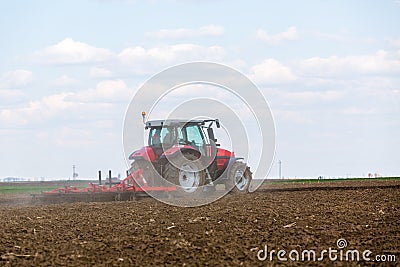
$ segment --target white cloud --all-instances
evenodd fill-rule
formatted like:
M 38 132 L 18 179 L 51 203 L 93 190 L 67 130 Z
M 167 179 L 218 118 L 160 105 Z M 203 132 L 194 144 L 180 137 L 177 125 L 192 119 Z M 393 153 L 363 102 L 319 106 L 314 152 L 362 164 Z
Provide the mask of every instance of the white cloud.
M 291 69 L 278 61 L 274 59 L 267 59 L 261 63 L 252 67 L 250 71 L 250 78 L 259 84 L 277 83 L 281 83 L 290 82 L 296 80 L 297 78 L 293 73 Z
M 274 35 L 275 34 L 270 34 L 264 30 L 259 28 L 256 32 L 256 34 L 257 38 L 261 40 L 270 45 L 277 45 L 283 43 L 283 42 L 292 41 L 298 40 L 300 36 L 296 28 L 292 26 L 287 29 L 287 30 Z
M 112 72 L 106 68 L 94 67 L 90 69 L 89 77 L 90 76 L 92 78 L 108 78 L 112 76 Z
M 300 67 L 303 73 L 308 76 L 343 76 L 341 77 L 350 76 L 356 74 L 384 74 L 382 73 L 391 74 L 400 73 L 400 55 L 396 55 L 395 53 L 391 53 L 384 50 L 380 50 L 373 54 L 369 55 L 351 56 L 342 57 L 334 56 L 328 57 L 326 58 L 316 57 L 304 60 L 300 63 Z
M 346 42 L 355 41 L 355 37 L 351 35 L 346 32 L 333 33 L 324 31 L 312 30 L 310 31 L 305 31 L 304 34 L 306 34 L 310 37 L 312 38 L 316 38 L 333 42 Z
M 36 137 L 41 140 L 48 142 L 50 141 L 53 144 L 60 147 L 70 147 L 68 148 L 74 147 L 78 148 L 87 147 L 94 144 L 97 141 L 95 137 L 95 129 L 86 128 L 84 129 L 80 129 L 65 126 L 55 129 L 49 133 L 50 132 L 39 132 Z
M 26 94 L 19 90 L 14 90 L 0 89 L 0 106 L 2 105 L 6 105 L 13 104 L 17 103 L 23 100 L 26 96 Z
M 90 89 L 75 93 L 71 92 L 67 92 L 46 96 L 39 100 L 29 102 L 28 106 L 4 108 L 0 110 L 0 125 L 6 128 L 8 127 L 12 128 L 30 124 L 35 125 L 42 122 L 46 122 L 50 126 L 49 119 L 73 121 L 82 119 L 87 120 L 92 119 L 103 113 L 113 114 L 116 105 L 120 102 L 124 102 L 128 103 L 131 98 L 133 93 L 122 80 L 107 80 L 98 83 L 95 89 Z
M 380 112 L 375 108 L 355 107 L 349 107 L 347 108 L 343 108 L 345 109 L 341 110 L 341 113 L 347 115 L 372 115 L 377 114 Z
M 169 29 L 162 29 L 158 31 L 150 32 L 146 33 L 146 37 L 156 39 L 180 39 L 197 37 L 210 36 L 219 36 L 223 35 L 225 29 L 221 26 L 215 25 L 207 25 L 196 29 L 187 28 Z
M 319 101 L 333 101 L 341 98 L 344 94 L 344 92 L 335 90 L 330 90 L 326 91 L 312 91 L 290 92 L 286 92 L 282 95 L 286 100 L 290 100 L 295 103 L 302 103 L 302 104 Z
M 274 116 L 280 121 L 286 121 L 292 123 L 303 125 L 306 124 L 311 124 L 315 122 L 311 119 L 313 118 L 308 117 L 300 112 L 296 111 L 285 110 L 281 109 L 274 109 Z
M 218 46 L 214 46 L 206 47 L 201 46 L 192 44 L 178 44 L 176 45 L 167 46 L 163 46 L 147 49 L 147 50 L 139 46 L 134 47 L 125 49 L 118 55 L 120 59 L 126 62 L 134 61 L 139 60 L 154 60 L 162 62 L 170 62 L 183 59 L 205 59 L 218 58 L 222 57 L 225 53 L 223 48 Z
M 234 68 L 243 72 L 246 68 L 247 67 L 247 63 L 244 60 L 238 59 L 239 60 L 235 60 L 227 62 L 226 65 L 230 66 L 230 67 Z
M 54 45 L 50 46 L 38 51 L 33 54 L 34 59 L 41 63 L 50 64 L 74 64 L 83 63 L 100 62 L 105 61 L 111 59 L 114 55 L 110 50 L 103 48 L 98 48 L 87 44 L 82 42 L 75 41 L 71 38 L 67 38 L 62 41 Z
M 386 40 L 389 44 L 390 45 L 396 48 L 400 48 L 400 38 L 389 38 Z
M 27 106 L 23 107 L 12 108 L 4 109 L 0 111 L 0 121 L 5 127 L 10 126 L 27 125 L 25 124 L 39 122 L 46 118 L 54 116 L 63 110 L 72 106 L 74 103 L 69 103 L 63 100 L 69 93 L 63 93 L 61 94 L 53 95 L 44 97 L 39 101 L 31 101 Z
M 209 60 L 214 61 L 220 61 L 225 55 L 225 50 L 220 46 L 204 46 L 188 43 L 183 43 L 172 45 L 164 45 L 147 48 L 140 46 L 134 46 L 123 49 L 120 53 L 116 54 L 107 49 L 94 47 L 84 43 L 72 40 L 71 38 L 67 38 L 57 44 L 38 51 L 33 54 L 33 58 L 40 63 L 51 64 L 69 64 L 92 63 L 108 61 L 109 64 L 112 60 L 113 66 L 121 67 L 135 73 L 142 74 L 148 74 L 173 64 L 190 61 L 198 60 L 205 61 Z M 94 67 L 90 69 L 89 75 L 93 78 L 109 78 L 113 76 L 113 72 L 106 68 L 102 67 Z M 201 27 L 201 31 L 216 34 L 219 32 L 218 27 Z M 122 63 L 122 67 L 117 65 Z
M 73 94 L 69 95 L 66 99 L 68 101 L 83 103 L 99 102 L 103 103 L 107 103 L 124 102 L 128 103 L 133 96 L 134 91 L 127 86 L 124 81 L 120 80 L 106 80 L 98 83 L 95 89 L 91 89 Z
M 72 78 L 65 74 L 54 80 L 52 84 L 55 86 L 60 87 L 70 86 L 76 84 L 77 82 L 78 81 Z
M 312 90 L 305 90 L 299 91 L 284 89 L 278 89 L 266 88 L 262 90 L 264 90 L 266 95 L 271 99 L 271 102 L 277 103 L 280 107 L 284 106 L 291 107 L 295 107 L 300 110 L 299 107 L 308 106 L 312 104 L 316 104 L 321 103 L 323 106 L 329 102 L 330 104 L 335 103 L 335 104 L 349 94 L 346 90 L 324 90 L 320 89 Z
M 20 70 L 9 71 L 4 73 L 0 76 L 0 89 L 10 89 L 21 88 L 30 84 L 33 80 L 33 74 L 31 71 L 25 70 L 20 69 Z
M 170 45 L 160 46 L 148 49 L 138 46 L 124 49 L 118 56 L 122 63 L 130 67 L 135 72 L 141 74 L 153 73 L 155 69 L 160 69 L 160 67 L 164 67 L 186 61 L 203 60 L 220 60 L 224 57 L 225 53 L 224 49 L 219 46 L 213 46 L 207 47 L 191 44 L 178 44 L 174 45 Z

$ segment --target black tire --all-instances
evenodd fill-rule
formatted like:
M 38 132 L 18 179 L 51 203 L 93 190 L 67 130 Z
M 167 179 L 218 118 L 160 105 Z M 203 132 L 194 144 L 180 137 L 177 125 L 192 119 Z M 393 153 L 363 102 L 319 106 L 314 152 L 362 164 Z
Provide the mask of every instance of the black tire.
M 148 185 L 154 187 L 154 186 L 158 186 L 161 184 L 160 183 L 157 178 L 159 176 L 158 175 L 154 169 L 154 168 L 151 163 L 145 160 L 136 160 L 138 161 L 134 161 L 131 168 L 130 167 L 130 172 L 131 174 L 140 169 L 143 169 L 143 176 L 145 179 Z
M 176 196 L 198 196 L 202 193 L 205 180 L 205 174 L 204 170 L 193 172 L 187 171 L 188 167 L 190 169 L 197 170 L 202 169 L 200 164 L 198 162 L 194 162 L 199 158 L 197 156 L 191 153 L 185 153 L 184 156 L 174 161 L 174 163 L 168 162 L 165 165 L 163 175 L 166 180 L 176 185 L 176 190 L 174 194 Z M 191 177 L 186 177 L 186 175 L 194 175 Z M 190 182 L 193 180 L 193 183 Z
M 252 180 L 252 174 L 249 167 L 244 163 L 242 162 L 234 162 L 230 168 L 229 171 L 228 175 L 228 179 L 225 185 L 226 190 L 232 190 L 229 192 L 236 194 L 244 194 L 249 192 L 249 188 Z

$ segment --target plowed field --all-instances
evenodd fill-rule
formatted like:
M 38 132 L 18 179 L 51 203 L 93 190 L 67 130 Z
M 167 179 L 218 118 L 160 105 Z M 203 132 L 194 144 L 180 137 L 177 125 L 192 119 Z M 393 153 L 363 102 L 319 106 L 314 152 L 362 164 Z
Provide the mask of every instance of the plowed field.
M 242 195 L 229 195 L 209 205 L 195 208 L 184 208 L 169 206 L 150 198 L 137 201 L 94 203 L 78 203 L 43 205 L 0 205 L 1 226 L 0 239 L 0 265 L 11 266 L 158 266 L 260 266 L 274 264 L 337 266 L 376 264 L 376 262 L 336 260 L 332 262 L 326 254 L 322 261 L 301 260 L 301 251 L 314 250 L 319 258 L 322 250 L 334 249 L 345 252 L 351 248 L 361 251 L 370 250 L 369 259 L 374 260 L 375 255 L 394 255 L 397 261 L 385 264 L 400 264 L 400 180 L 385 181 L 356 181 L 312 184 L 268 185 L 252 194 Z M 256 254 L 266 246 L 269 251 L 286 250 L 287 263 L 278 259 L 276 253 L 262 262 Z M 288 253 L 292 250 L 300 251 L 300 260 L 290 261 Z M 337 239 L 346 239 L 347 245 L 340 250 L 337 245 Z

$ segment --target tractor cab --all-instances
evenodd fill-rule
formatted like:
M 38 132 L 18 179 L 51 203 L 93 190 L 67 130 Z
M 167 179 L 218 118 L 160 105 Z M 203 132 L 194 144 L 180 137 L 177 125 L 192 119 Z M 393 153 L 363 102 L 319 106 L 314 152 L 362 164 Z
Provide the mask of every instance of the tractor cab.
M 179 150 L 183 148 L 192 149 L 207 157 L 211 157 L 210 145 L 216 141 L 213 131 L 211 127 L 215 121 L 218 128 L 219 124 L 218 120 L 192 120 L 188 121 L 180 120 L 157 120 L 146 122 L 145 128 L 149 130 L 148 141 L 148 145 L 153 151 L 156 158 L 158 158 L 171 150 Z

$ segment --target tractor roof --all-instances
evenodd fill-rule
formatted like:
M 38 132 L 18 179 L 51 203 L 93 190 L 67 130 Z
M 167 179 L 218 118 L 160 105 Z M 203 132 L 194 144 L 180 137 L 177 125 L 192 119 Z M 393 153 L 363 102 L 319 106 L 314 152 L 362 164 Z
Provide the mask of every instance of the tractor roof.
M 203 125 L 207 122 L 214 121 L 218 121 L 218 119 L 212 119 L 198 120 L 194 120 L 174 119 L 168 119 L 166 120 L 157 120 L 147 121 L 146 124 L 146 128 L 155 127 L 170 126 L 175 127 L 173 126 L 193 125 Z

